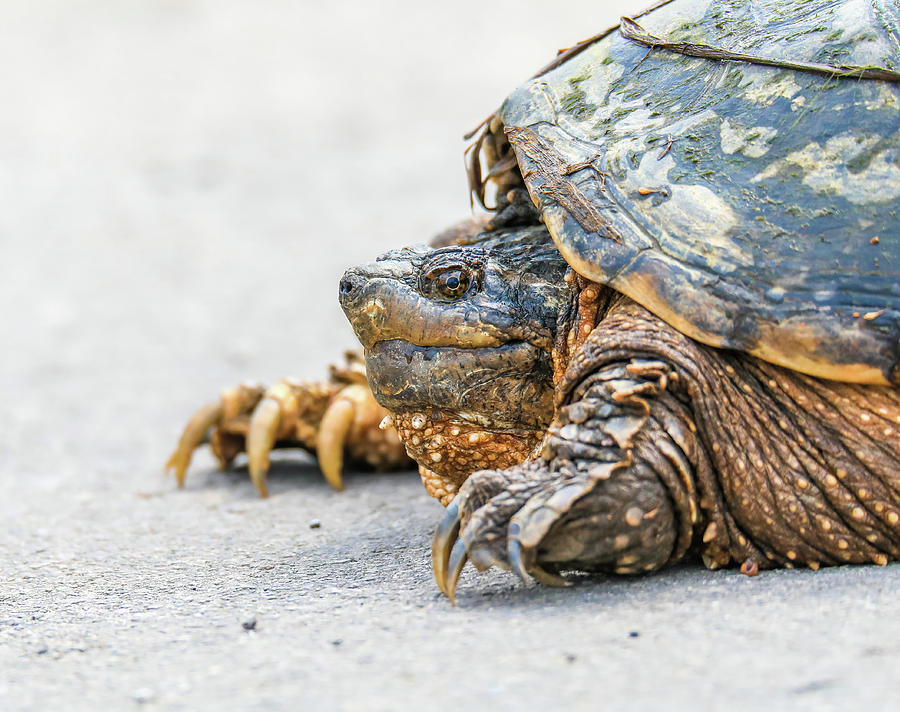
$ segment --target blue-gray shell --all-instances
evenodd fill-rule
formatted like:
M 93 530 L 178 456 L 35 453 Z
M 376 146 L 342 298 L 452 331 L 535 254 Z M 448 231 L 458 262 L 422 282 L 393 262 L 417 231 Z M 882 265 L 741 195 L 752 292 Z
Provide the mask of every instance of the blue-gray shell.
M 820 377 L 868 383 L 900 383 L 900 84 L 885 80 L 850 79 L 748 63 L 695 58 L 661 48 L 651 50 L 616 31 L 550 72 L 534 79 L 510 95 L 499 113 L 528 189 L 560 251 L 578 273 L 625 293 L 691 337 L 710 345 L 741 350 L 778 364 Z M 900 69 L 900 9 L 897 2 L 873 0 L 676 0 L 640 19 L 641 26 L 657 38 L 706 44 L 774 59 Z

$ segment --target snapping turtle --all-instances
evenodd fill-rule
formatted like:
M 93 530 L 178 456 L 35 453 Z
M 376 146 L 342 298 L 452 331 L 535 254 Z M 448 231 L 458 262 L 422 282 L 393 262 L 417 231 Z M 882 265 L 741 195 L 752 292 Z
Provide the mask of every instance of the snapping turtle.
M 450 506 L 434 537 L 433 562 L 439 586 L 451 597 L 467 559 L 480 569 L 496 564 L 546 583 L 564 583 L 560 570 L 645 573 L 697 551 L 709 568 L 739 563 L 747 574 L 767 567 L 872 562 L 883 565 L 900 554 L 900 228 L 896 210 L 900 189 L 899 9 L 886 2 L 761 2 L 671 0 L 571 49 L 508 98 L 477 139 L 470 171 L 471 187 L 482 202 L 488 180 L 499 190 L 495 216 L 478 229 L 460 230 L 442 247 L 397 250 L 344 275 L 340 301 L 366 351 L 367 383 L 390 416 L 382 423 L 418 463 L 428 490 Z

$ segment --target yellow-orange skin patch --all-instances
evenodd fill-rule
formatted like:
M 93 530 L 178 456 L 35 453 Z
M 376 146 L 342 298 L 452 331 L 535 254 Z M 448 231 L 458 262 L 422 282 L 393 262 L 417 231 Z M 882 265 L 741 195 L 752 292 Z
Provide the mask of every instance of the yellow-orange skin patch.
M 455 496 L 459 488 L 471 473 L 483 469 L 505 469 L 522 463 L 532 454 L 544 435 L 544 430 L 513 429 L 497 431 L 487 430 L 474 424 L 455 421 L 448 415 L 435 410 L 392 413 L 392 423 L 405 447 L 407 454 L 419 464 L 423 483 L 430 495 L 438 499 L 446 506 Z

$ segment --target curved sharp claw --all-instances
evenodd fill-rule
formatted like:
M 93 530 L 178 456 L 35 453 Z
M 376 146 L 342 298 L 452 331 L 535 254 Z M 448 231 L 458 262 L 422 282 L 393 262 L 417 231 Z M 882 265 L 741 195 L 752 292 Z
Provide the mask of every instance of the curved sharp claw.
M 184 486 L 185 477 L 192 458 L 193 451 L 204 439 L 208 430 L 220 420 L 223 411 L 221 401 L 204 406 L 191 417 L 184 429 L 175 450 L 169 458 L 165 466 L 166 472 L 173 469 L 179 488 Z
M 546 585 L 558 587 L 572 586 L 571 582 L 561 576 L 547 571 L 534 562 L 525 565 L 523 547 L 519 539 L 520 527 L 518 523 L 513 522 L 508 529 L 507 554 L 509 563 L 514 572 L 526 583 L 530 576 L 540 583 Z
M 250 477 L 262 497 L 267 497 L 266 476 L 270 464 L 269 455 L 274 445 L 281 420 L 281 408 L 278 401 L 270 397 L 265 397 L 259 403 L 252 414 L 246 441 L 246 448 Z
M 458 539 L 454 545 L 451 552 L 448 564 L 448 578 L 445 582 L 445 592 L 450 600 L 451 604 L 455 605 L 455 593 L 456 587 L 460 574 L 468 560 L 468 556 L 464 540 Z
M 523 549 L 520 541 L 514 537 L 511 530 L 508 540 L 507 549 L 507 555 L 511 568 L 519 577 L 524 582 L 528 582 L 529 575 L 523 560 Z
M 434 576 L 441 591 L 447 596 L 446 582 L 448 567 L 452 548 L 458 537 L 460 526 L 459 504 L 455 499 L 447 506 L 445 516 L 436 528 L 433 540 L 432 553 L 432 560 Z
M 350 399 L 338 398 L 329 405 L 322 418 L 316 440 L 316 453 L 319 466 L 325 479 L 337 491 L 343 490 L 342 477 L 342 469 L 344 445 L 348 433 L 356 415 L 356 407 Z
M 572 582 L 557 574 L 549 572 L 539 566 L 535 565 L 530 571 L 530 575 L 541 584 L 556 587 L 568 587 L 572 586 Z

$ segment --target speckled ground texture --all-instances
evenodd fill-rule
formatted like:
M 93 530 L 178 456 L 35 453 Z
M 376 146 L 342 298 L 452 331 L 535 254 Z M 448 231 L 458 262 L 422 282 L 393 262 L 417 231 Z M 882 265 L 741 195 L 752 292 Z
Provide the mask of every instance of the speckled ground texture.
M 242 378 L 314 377 L 353 340 L 335 301 L 341 269 L 401 243 L 417 242 L 468 211 L 459 138 L 556 50 L 608 24 L 638 3 L 572 2 L 555 15 L 542 3 L 460 1 L 433 8 L 419 2 L 249 3 L 198 0 L 18 3 L 0 2 L 0 305 L 0 518 L 0 709 L 32 709 L 465 709 L 676 709 L 680 708 L 883 709 L 896 705 L 900 665 L 900 566 L 764 573 L 754 579 L 690 565 L 641 579 L 583 578 L 569 591 L 522 585 L 508 573 L 463 573 L 456 609 L 438 594 L 429 568 L 430 531 L 442 512 L 412 474 L 347 476 L 347 491 L 335 494 L 302 457 L 275 464 L 268 501 L 258 499 L 244 472 L 216 473 L 207 454 L 197 458 L 184 492 L 161 474 L 161 466 L 190 410 Z

